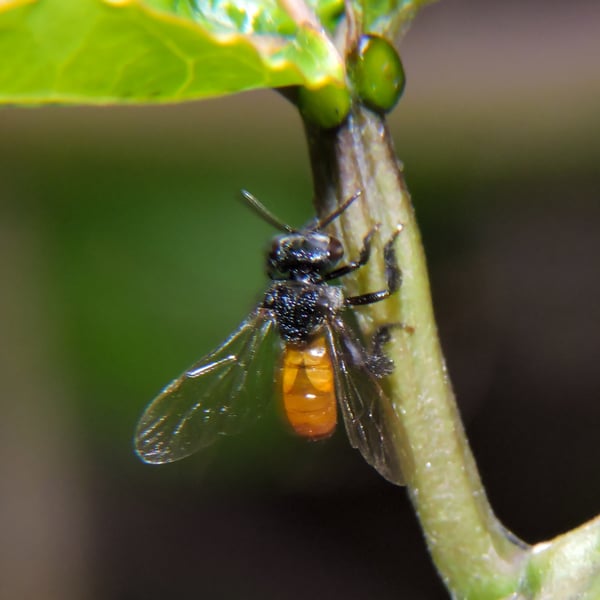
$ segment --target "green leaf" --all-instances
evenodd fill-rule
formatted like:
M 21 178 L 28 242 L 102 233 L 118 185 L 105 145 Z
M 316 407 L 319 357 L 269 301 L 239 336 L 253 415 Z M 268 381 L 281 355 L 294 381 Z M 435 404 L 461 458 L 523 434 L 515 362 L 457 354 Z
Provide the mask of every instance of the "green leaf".
M 361 5 L 363 17 L 363 29 L 365 33 L 375 33 L 392 40 L 397 36 L 405 32 L 419 8 L 436 0 L 363 0 Z
M 307 4 L 314 12 L 323 26 L 333 33 L 344 13 L 344 0 L 307 0 Z
M 85 103 L 90 104 L 171 102 L 197 99 L 255 88 L 301 85 L 314 89 L 329 84 L 344 85 L 344 65 L 327 34 L 308 25 L 298 25 L 276 0 L 232 0 L 225 2 L 182 0 L 6 0 L 0 4 L 0 103 L 27 104 L 58 103 Z M 329 0 L 322 6 L 332 22 L 336 4 Z
M 245 34 L 272 34 L 293 35 L 296 29 L 296 25 L 292 19 L 275 0 L 226 0 L 215 2 L 203 0 L 145 0 L 145 5 L 156 10 L 193 20 L 199 24 L 207 31 L 215 33 L 226 33 L 235 32 Z

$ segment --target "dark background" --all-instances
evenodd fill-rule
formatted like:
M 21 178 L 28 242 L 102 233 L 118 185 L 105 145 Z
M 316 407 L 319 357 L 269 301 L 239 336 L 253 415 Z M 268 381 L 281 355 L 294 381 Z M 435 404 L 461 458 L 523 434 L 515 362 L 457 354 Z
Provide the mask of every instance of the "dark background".
M 387 484 L 350 448 L 341 429 L 330 442 L 310 446 L 287 436 L 274 414 L 268 414 L 252 429 L 194 458 L 167 467 L 146 467 L 132 454 L 131 439 L 138 414 L 161 387 L 226 336 L 245 315 L 265 285 L 261 255 L 272 231 L 234 200 L 240 187 L 248 188 L 284 219 L 297 226 L 312 215 L 310 176 L 300 121 L 292 108 L 275 93 L 261 92 L 187 105 L 146 108 L 57 108 L 0 110 L 1 417 L 0 422 L 0 596 L 3 600 L 54 599 L 152 600 L 162 598 L 238 599 L 373 598 L 441 599 L 447 597 L 432 566 L 405 491 Z M 390 120 L 416 207 L 431 270 L 434 301 L 446 355 L 467 431 L 494 509 L 506 526 L 530 543 L 550 538 L 596 515 L 600 502 L 599 462 L 600 250 L 600 8 L 596 2 L 476 2 L 447 0 L 422 11 L 400 47 L 409 79 L 406 94 Z

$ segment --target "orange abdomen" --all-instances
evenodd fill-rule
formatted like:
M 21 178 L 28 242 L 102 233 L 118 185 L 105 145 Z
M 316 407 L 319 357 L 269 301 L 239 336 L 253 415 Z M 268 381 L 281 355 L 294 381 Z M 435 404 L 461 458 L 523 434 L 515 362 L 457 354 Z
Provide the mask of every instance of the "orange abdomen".
M 283 404 L 288 421 L 297 434 L 313 440 L 328 437 L 334 432 L 337 421 L 337 415 L 333 368 L 324 335 L 320 336 L 302 348 L 286 346 L 283 353 L 282 372 Z

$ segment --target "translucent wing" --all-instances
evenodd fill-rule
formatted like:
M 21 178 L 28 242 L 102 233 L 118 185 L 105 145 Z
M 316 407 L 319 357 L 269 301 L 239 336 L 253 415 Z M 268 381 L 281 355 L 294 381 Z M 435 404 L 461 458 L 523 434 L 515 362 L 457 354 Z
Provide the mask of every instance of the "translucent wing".
M 339 318 L 329 323 L 328 334 L 334 358 L 333 362 L 335 373 L 336 390 L 348 437 L 352 446 L 360 451 L 366 461 L 376 469 L 384 478 L 397 485 L 403 485 L 404 482 L 398 458 L 395 441 L 396 429 L 389 425 L 397 418 L 388 399 L 375 376 L 370 372 L 366 365 L 367 353 L 355 332 Z
M 147 463 L 159 464 L 171 462 L 188 456 L 212 443 L 219 435 L 233 433 L 255 419 L 273 395 L 274 365 L 274 354 L 278 339 L 270 313 L 259 308 L 214 352 L 206 356 L 167 386 L 148 406 L 138 424 L 135 436 L 135 445 L 138 455 Z

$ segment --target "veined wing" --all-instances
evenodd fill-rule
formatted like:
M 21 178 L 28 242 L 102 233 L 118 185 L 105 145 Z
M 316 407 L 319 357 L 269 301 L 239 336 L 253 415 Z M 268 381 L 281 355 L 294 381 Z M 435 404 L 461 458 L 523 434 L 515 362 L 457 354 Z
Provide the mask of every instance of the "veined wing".
M 278 338 L 270 313 L 258 307 L 216 351 L 204 357 L 167 386 L 148 406 L 138 424 L 135 436 L 135 447 L 140 458 L 148 463 L 159 464 L 171 462 L 188 456 L 214 442 L 219 435 L 234 433 L 255 419 L 273 395 L 276 342 Z
M 366 350 L 356 334 L 339 317 L 328 325 L 328 335 L 334 358 L 333 363 L 335 374 L 336 390 L 348 437 L 352 446 L 360 451 L 366 461 L 376 469 L 384 478 L 397 485 L 403 485 L 404 481 L 401 470 L 395 443 L 395 429 L 389 426 L 392 421 L 397 418 L 387 397 L 375 376 L 371 373 L 366 365 Z

